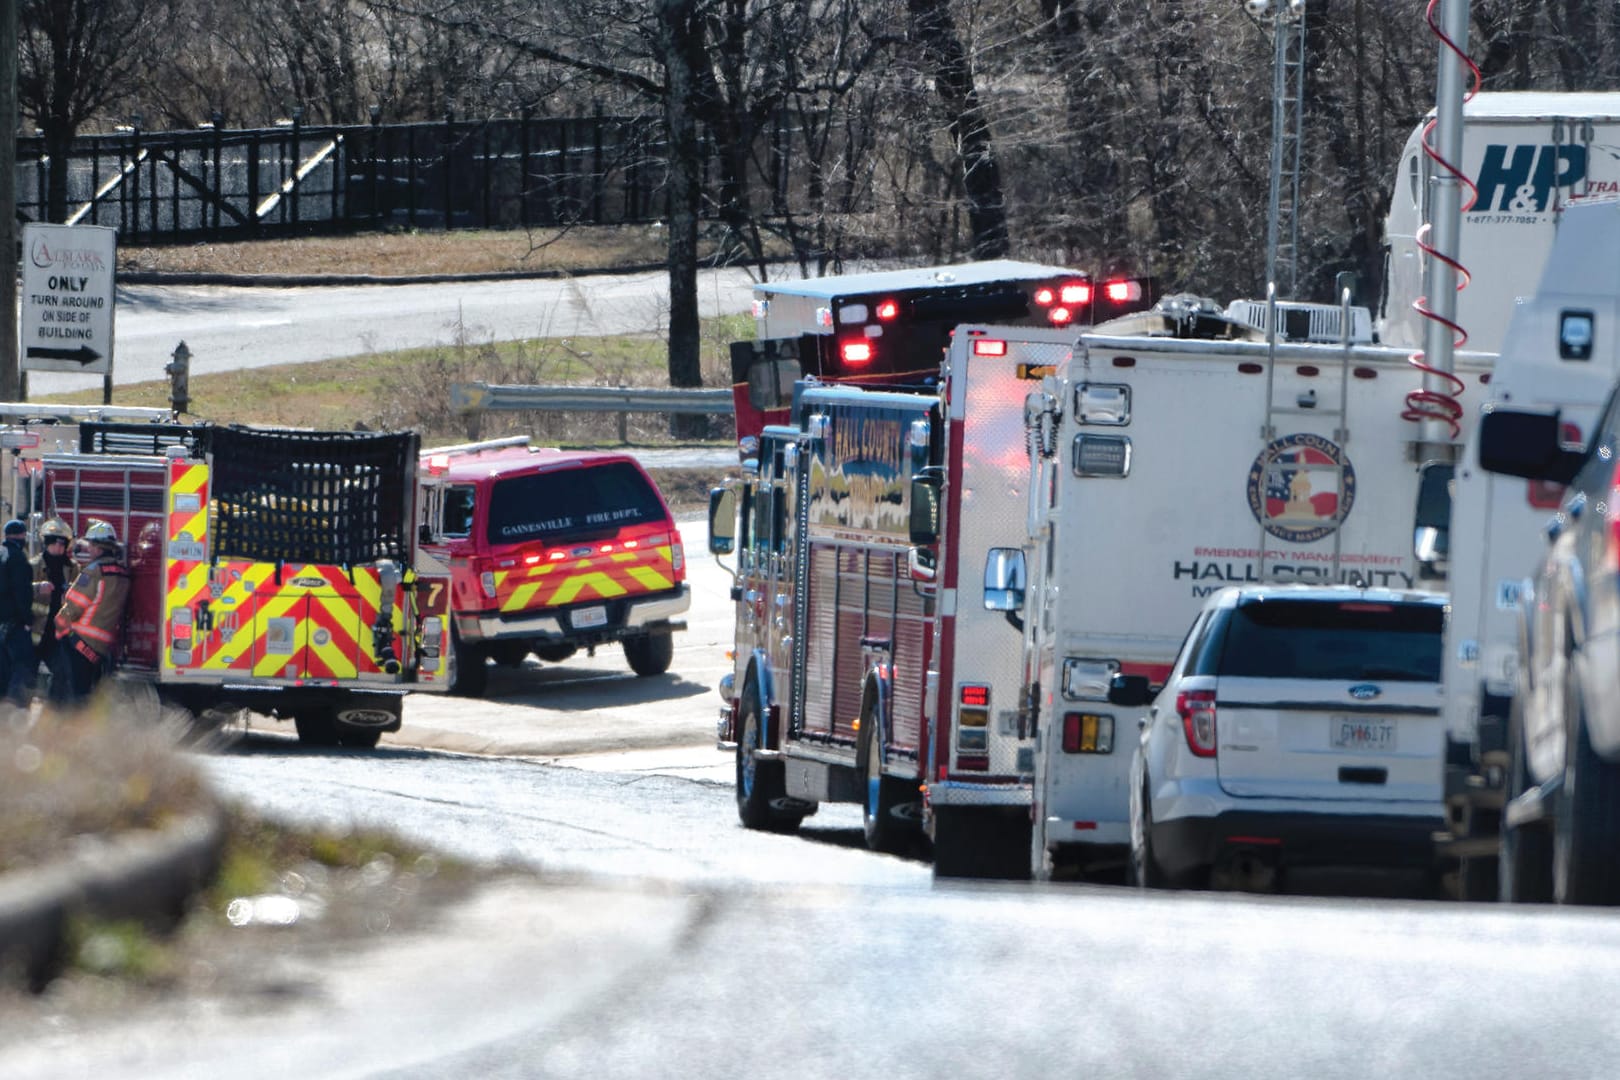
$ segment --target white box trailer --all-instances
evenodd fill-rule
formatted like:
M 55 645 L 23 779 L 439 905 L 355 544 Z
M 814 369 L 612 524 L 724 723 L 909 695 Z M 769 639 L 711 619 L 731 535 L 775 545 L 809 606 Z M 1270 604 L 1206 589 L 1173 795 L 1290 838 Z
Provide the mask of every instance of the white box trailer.
M 1582 199 L 1620 193 L 1620 93 L 1495 92 L 1478 94 L 1464 106 L 1461 169 L 1478 193 L 1472 206 L 1461 216 L 1458 256 L 1472 280 L 1456 294 L 1457 320 L 1468 335 L 1468 350 L 1498 352 L 1516 301 L 1535 292 L 1550 249 L 1558 211 Z M 1384 298 L 1379 317 L 1381 342 L 1414 349 L 1423 345 L 1426 320 L 1411 306 L 1425 292 L 1424 258 L 1418 246 L 1418 231 L 1430 218 L 1429 203 L 1434 177 L 1442 171 L 1423 151 L 1421 125 L 1410 134 L 1396 169 L 1385 230 L 1388 249 Z
M 1142 712 L 1107 703 L 1113 675 L 1137 674 L 1160 686 L 1204 598 L 1225 585 L 1268 581 L 1355 582 L 1403 588 L 1424 587 L 1413 551 L 1413 513 L 1419 474 L 1413 451 L 1420 425 L 1402 415 L 1420 379 L 1403 350 L 1371 345 L 1277 344 L 1254 340 L 1177 340 L 1136 335 L 1110 336 L 1103 331 L 1081 336 L 1073 352 L 1029 403 L 1033 470 L 1026 642 L 1026 678 L 1038 693 L 1032 868 L 1037 877 L 1122 868 L 1128 846 L 1129 772 Z M 1460 353 L 1457 373 L 1475 391 L 1488 369 L 1488 358 Z

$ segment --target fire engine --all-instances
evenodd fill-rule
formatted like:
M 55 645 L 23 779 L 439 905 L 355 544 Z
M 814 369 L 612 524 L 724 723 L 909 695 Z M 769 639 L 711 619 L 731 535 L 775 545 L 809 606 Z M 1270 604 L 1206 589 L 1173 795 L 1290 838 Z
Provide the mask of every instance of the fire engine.
M 710 550 L 737 556 L 735 668 L 721 683 L 720 746 L 735 751 L 738 816 L 750 828 L 792 830 L 823 801 L 860 803 L 868 845 L 877 850 L 900 850 L 919 829 L 931 838 L 937 875 L 1020 876 L 1026 874 L 1032 735 L 1018 724 L 1022 629 L 980 585 L 1022 546 L 1028 470 L 1023 443 L 1024 398 L 1067 349 L 1060 340 L 1011 340 L 992 326 L 959 326 L 934 391 L 926 394 L 801 381 L 794 390 L 793 424 L 764 427 L 745 479 L 713 493 L 710 514 Z
M 161 698 L 198 715 L 243 708 L 293 721 L 301 741 L 324 745 L 375 746 L 381 733 L 400 728 L 403 692 L 447 690 L 448 573 L 419 550 L 418 505 L 438 496 L 417 486 L 415 433 L 382 434 L 189 425 L 109 413 L 75 413 L 72 407 L 17 405 L 0 440 L 13 454 L 12 514 L 60 518 L 79 534 L 93 518 L 110 522 L 124 543 L 131 581 L 124 636 L 116 660 L 118 678 L 154 684 Z M 77 445 L 64 445 L 67 431 L 76 431 Z
M 1072 349 L 1029 400 L 1030 501 L 1026 558 L 1007 568 L 1009 582 L 1028 572 L 1026 595 L 1015 589 L 1013 607 L 1026 613 L 1025 682 L 1036 739 L 1031 870 L 1038 877 L 1119 872 L 1127 856 L 1131 761 L 1147 691 L 1162 684 L 1204 597 L 1228 584 L 1252 582 L 1356 582 L 1419 589 L 1429 584 L 1413 551 L 1412 510 L 1420 482 L 1417 423 L 1404 417 L 1408 393 L 1420 384 L 1406 351 L 1368 343 L 1369 313 L 1347 306 L 1290 304 L 1282 312 L 1241 301 L 1227 309 L 1186 301 L 1069 339 Z M 1490 369 L 1489 357 L 1458 353 L 1456 372 L 1476 398 Z M 1279 340 L 1259 327 L 1298 322 L 1300 341 Z
M 1151 307 L 1158 297 L 1156 283 L 1150 278 L 1114 276 L 1099 281 L 1090 274 L 1068 268 L 1010 260 L 991 261 L 763 283 L 755 287 L 753 306 L 758 339 L 730 345 L 738 438 L 757 437 L 765 423 L 785 424 L 792 387 L 802 377 L 885 387 L 936 381 L 954 327 L 963 323 L 1080 328 L 1122 314 Z

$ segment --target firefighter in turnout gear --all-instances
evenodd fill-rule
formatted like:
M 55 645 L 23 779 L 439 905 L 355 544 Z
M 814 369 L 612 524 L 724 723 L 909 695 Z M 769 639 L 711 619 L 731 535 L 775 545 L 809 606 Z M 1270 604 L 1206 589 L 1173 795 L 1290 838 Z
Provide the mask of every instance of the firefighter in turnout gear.
M 42 551 L 32 561 L 34 587 L 31 634 L 34 645 L 36 662 L 45 664 L 48 671 L 57 645 L 54 618 L 60 608 L 70 580 L 79 573 L 70 560 L 70 548 L 74 540 L 72 531 L 64 521 L 54 518 L 45 522 L 40 529 Z
M 36 669 L 28 628 L 32 612 L 33 583 L 26 547 L 27 527 L 23 520 L 13 519 L 4 524 L 3 545 L 0 549 L 0 689 L 11 704 L 26 708 L 30 702 Z
M 52 659 L 50 701 L 57 706 L 75 706 L 84 702 L 111 664 L 122 633 L 124 613 L 130 584 L 127 570 L 120 561 L 117 531 L 107 521 L 91 520 L 82 538 L 93 556 L 68 589 L 54 622 L 59 645 Z

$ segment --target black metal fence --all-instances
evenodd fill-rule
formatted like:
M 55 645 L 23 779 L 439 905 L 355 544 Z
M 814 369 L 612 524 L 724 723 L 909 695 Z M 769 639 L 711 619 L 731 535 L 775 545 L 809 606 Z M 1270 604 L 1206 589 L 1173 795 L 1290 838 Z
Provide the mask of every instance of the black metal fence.
M 305 126 L 297 121 L 269 129 L 149 132 L 133 129 L 76 138 L 68 159 L 66 223 L 115 226 L 126 244 L 253 238 L 393 225 L 454 228 L 626 224 L 656 221 L 664 216 L 667 165 L 661 127 L 654 117 L 596 116 L 581 118 L 521 118 L 383 125 Z M 41 137 L 18 139 L 17 210 L 24 221 L 48 221 L 48 166 Z M 780 203 L 787 181 L 778 163 L 768 180 L 771 201 Z

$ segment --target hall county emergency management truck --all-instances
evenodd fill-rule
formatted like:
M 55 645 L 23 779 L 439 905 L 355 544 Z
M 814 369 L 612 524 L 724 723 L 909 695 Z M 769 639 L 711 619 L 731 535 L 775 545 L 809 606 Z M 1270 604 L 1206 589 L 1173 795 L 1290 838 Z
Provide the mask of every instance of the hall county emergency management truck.
M 936 875 L 1021 877 L 1027 874 L 1032 743 L 1019 698 L 1023 630 L 982 583 L 1006 574 L 986 561 L 1019 549 L 1023 541 L 1028 471 L 1023 418 L 1027 393 L 1066 352 L 1073 332 L 1023 330 L 1012 339 L 1000 327 L 958 326 L 938 385 L 930 393 L 902 393 L 801 381 L 793 392 L 794 425 L 763 428 L 756 462 L 742 482 L 716 492 L 710 515 L 711 551 L 737 554 L 735 668 L 721 683 L 720 745 L 735 749 L 738 815 L 747 827 L 791 830 L 823 801 L 861 803 L 868 845 L 898 850 L 919 825 L 933 840 Z
M 1420 425 L 1404 417 L 1407 394 L 1421 384 L 1404 351 L 1334 338 L 1341 327 L 1365 325 L 1365 311 L 1292 305 L 1312 318 L 1316 342 L 1272 344 L 1250 326 L 1188 304 L 1175 316 L 1141 316 L 1071 338 L 1072 347 L 1028 401 L 1029 547 L 1024 559 L 1009 559 L 1008 581 L 1028 577 L 1020 605 L 1028 629 L 1025 662 L 1030 714 L 1020 722 L 1036 732 L 1031 861 L 1035 875 L 1079 876 L 1124 868 L 1129 840 L 1130 768 L 1147 688 L 1160 686 L 1205 597 L 1227 585 L 1264 582 L 1355 582 L 1397 588 L 1423 587 L 1412 546 L 1412 514 L 1419 478 L 1413 451 Z M 1456 369 L 1476 401 L 1487 364 L 1483 357 L 1460 353 Z M 1015 348 L 1021 333 L 1008 332 L 1008 348 Z

